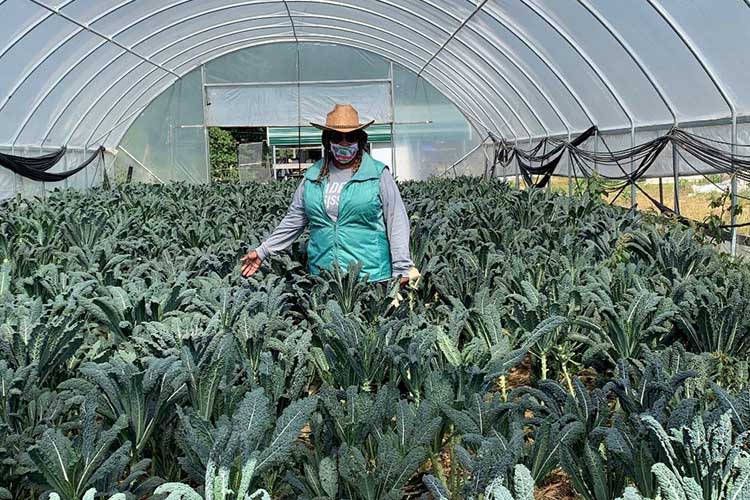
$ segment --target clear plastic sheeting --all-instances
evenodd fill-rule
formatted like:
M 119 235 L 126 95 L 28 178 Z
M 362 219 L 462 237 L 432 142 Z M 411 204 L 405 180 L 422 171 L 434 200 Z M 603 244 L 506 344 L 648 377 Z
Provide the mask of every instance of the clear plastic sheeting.
M 233 86 L 211 87 L 207 89 L 208 100 L 210 104 L 207 108 L 207 124 L 211 126 L 239 127 L 246 126 L 298 126 L 299 93 L 297 85 L 283 84 L 285 85 L 251 86 Z
M 422 179 L 443 171 L 477 145 L 481 138 L 458 108 L 438 90 L 409 70 L 394 64 L 392 79 L 390 62 L 368 51 L 328 44 L 304 43 L 299 44 L 300 66 L 300 82 L 296 82 L 297 46 L 292 42 L 250 48 L 230 53 L 205 65 L 203 77 L 197 69 L 151 103 L 130 128 L 120 144 L 117 164 L 118 180 L 125 179 L 128 166 L 133 168 L 133 179 L 151 182 L 183 181 L 203 183 L 208 171 L 204 142 L 201 87 L 204 77 L 206 97 L 205 113 L 206 125 L 229 127 L 277 127 L 307 125 L 311 122 L 324 123 L 327 114 L 336 103 L 351 103 L 358 109 L 361 122 L 373 120 L 382 126 L 393 127 L 392 144 L 378 146 L 378 153 L 401 179 Z
M 396 174 L 401 179 L 425 179 L 430 176 L 442 174 L 463 157 L 485 138 L 479 137 L 459 111 L 450 101 L 430 85 L 410 71 L 396 67 L 394 71 L 394 92 L 395 110 L 394 140 L 396 167 Z M 483 156 L 472 155 L 461 162 L 462 172 L 479 170 L 478 162 L 483 165 Z
M 114 175 L 113 165 L 114 159 L 111 155 L 105 153 L 104 160 L 99 157 L 83 170 L 60 182 L 37 182 L 15 174 L 7 169 L 0 167 L 0 200 L 20 194 L 26 197 L 31 197 L 35 196 L 44 197 L 46 193 L 58 189 L 70 188 L 83 189 L 100 185 L 104 182 L 105 171 L 111 182 Z M 63 157 L 49 172 L 58 173 L 74 169 L 91 156 L 94 150 L 85 151 L 76 149 L 68 149 Z M 19 156 L 30 157 L 40 156 L 54 152 L 56 148 L 19 148 L 12 149 L 0 148 L 0 152 Z
M 391 101 L 391 90 L 390 81 L 380 83 L 355 83 L 304 85 L 300 85 L 300 108 L 301 126 L 310 122 L 319 123 L 325 123 L 327 113 L 338 103 L 350 103 L 357 109 L 361 123 L 373 120 L 378 123 L 387 123 L 392 122 Z
M 133 170 L 132 179 L 150 182 L 182 181 L 192 183 L 206 183 L 209 178 L 205 131 L 203 124 L 202 80 L 200 71 L 194 71 L 162 94 L 143 111 L 127 132 L 118 147 L 116 166 L 116 178 L 119 183 L 127 179 L 127 171 L 131 166 Z
M 199 149 L 199 131 L 172 133 L 174 127 L 202 125 L 206 122 L 164 116 L 157 140 L 138 142 L 133 126 L 155 127 L 142 119 L 157 105 L 164 111 L 163 96 L 186 90 L 197 68 L 206 67 L 206 83 L 387 79 L 391 63 L 420 77 L 450 103 L 449 111 L 429 110 L 437 131 L 456 109 L 470 125 L 469 140 L 456 140 L 460 133 L 444 138 L 457 144 L 454 156 L 465 154 L 460 143 L 474 144 L 488 133 L 519 145 L 540 137 L 575 135 L 594 125 L 605 134 L 635 129 L 638 138 L 677 124 L 682 128 L 724 125 L 732 118 L 750 116 L 750 66 L 743 64 L 750 41 L 750 2 L 742 1 L 645 0 L 641 2 L 597 0 L 390 0 L 297 0 L 293 1 L 165 0 L 0 0 L 0 63 L 5 70 L 0 73 L 0 148 L 106 147 L 114 151 L 120 143 L 140 161 L 151 156 L 161 165 L 173 165 L 179 174 L 152 172 L 151 177 L 197 178 L 198 163 L 183 156 Z M 182 144 L 165 156 L 152 150 L 157 144 L 168 145 L 177 135 Z M 395 119 L 406 139 L 418 128 Z M 404 141 L 396 148 L 408 152 L 408 162 L 421 155 L 404 148 Z M 320 43 L 338 48 L 318 51 Z M 425 148 L 440 149 L 425 138 Z M 624 133 L 623 143 L 629 144 L 629 132 Z M 415 138 L 410 147 L 422 147 Z M 423 171 L 435 168 L 429 161 Z
M 255 142 L 253 143 L 244 143 L 238 145 L 238 165 L 240 182 L 249 182 L 253 181 L 260 182 L 267 182 L 272 180 L 272 171 L 270 167 L 263 162 L 263 142 Z
M 326 113 L 337 103 L 350 103 L 357 109 L 363 122 L 373 120 L 379 123 L 388 123 L 392 122 L 390 87 L 389 82 L 377 83 L 331 83 L 309 84 L 303 82 L 298 85 L 294 83 L 282 83 L 263 85 L 234 85 L 226 84 L 208 87 L 207 123 L 211 126 L 264 127 L 304 126 L 311 122 L 324 123 Z

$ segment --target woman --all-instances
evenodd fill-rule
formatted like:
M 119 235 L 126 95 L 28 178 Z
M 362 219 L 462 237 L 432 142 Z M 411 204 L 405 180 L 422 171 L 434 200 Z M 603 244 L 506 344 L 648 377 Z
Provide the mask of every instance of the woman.
M 350 105 L 337 105 L 327 116 L 325 125 L 310 123 L 323 131 L 324 158 L 307 169 L 304 178 L 298 187 L 285 217 L 271 235 L 257 248 L 242 258 L 242 276 L 251 277 L 260 267 L 262 261 L 291 245 L 308 224 L 310 229 L 310 239 L 307 249 L 309 270 L 313 275 L 336 264 L 345 271 L 349 263 L 356 260 L 362 264 L 360 276 L 368 275 L 371 282 L 383 281 L 399 276 L 402 285 L 409 282 L 409 273 L 413 266 L 410 256 L 409 241 L 410 228 L 407 214 L 397 186 L 385 164 L 373 159 L 365 150 L 367 136 L 364 131 L 373 121 L 360 125 L 358 112 Z

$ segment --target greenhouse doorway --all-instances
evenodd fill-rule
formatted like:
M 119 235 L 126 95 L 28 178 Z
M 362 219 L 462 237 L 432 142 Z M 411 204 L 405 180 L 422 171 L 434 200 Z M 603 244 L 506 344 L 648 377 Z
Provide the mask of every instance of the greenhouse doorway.
M 301 177 L 306 169 L 323 157 L 323 148 L 321 142 L 321 131 L 313 127 L 268 127 L 267 143 L 272 151 L 273 177 L 277 179 L 289 177 Z M 374 124 L 366 130 L 368 137 L 367 151 L 374 159 L 382 162 L 387 165 L 392 165 L 394 155 L 392 129 L 390 125 Z
M 272 178 L 272 164 L 271 151 L 267 142 L 267 129 L 263 127 L 217 127 L 213 126 L 207 128 L 207 154 L 210 167 L 210 177 L 213 182 L 269 182 Z
M 251 142 L 264 142 L 269 149 L 271 178 L 301 177 L 306 169 L 322 158 L 321 131 L 309 124 L 325 122 L 326 113 L 337 104 L 351 103 L 358 111 L 361 122 L 375 121 L 367 130 L 369 142 L 367 149 L 375 159 L 389 165 L 394 176 L 396 159 L 394 144 L 394 98 L 393 63 L 385 65 L 387 75 L 372 78 L 329 80 L 308 80 L 300 79 L 280 81 L 208 82 L 202 69 L 205 125 L 210 128 L 266 130 L 266 137 Z M 242 146 L 247 155 L 254 150 L 256 157 L 259 146 Z M 243 169 L 251 168 L 243 163 Z

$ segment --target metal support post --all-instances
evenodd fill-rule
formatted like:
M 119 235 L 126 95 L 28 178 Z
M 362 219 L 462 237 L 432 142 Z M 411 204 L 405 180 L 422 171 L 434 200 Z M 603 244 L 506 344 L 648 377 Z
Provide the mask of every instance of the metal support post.
M 635 180 L 632 181 L 630 188 L 631 208 L 635 208 L 636 204 L 636 189 Z M 631 127 L 631 149 L 635 147 L 635 127 Z M 632 179 L 635 169 L 635 161 L 631 155 L 631 166 L 630 170 L 631 178 Z
M 659 200 L 662 205 L 664 204 L 664 198 L 663 185 L 663 181 L 662 177 L 660 177 L 658 178 L 659 184 Z
M 277 177 L 277 171 L 276 167 L 277 159 L 277 148 L 275 144 L 273 147 L 272 145 L 272 164 L 271 166 L 274 180 L 278 180 Z
M 389 72 L 390 88 L 391 123 L 390 125 L 391 137 L 391 168 L 393 177 L 397 176 L 396 158 L 395 125 L 394 127 L 395 119 L 395 96 L 394 73 L 393 62 L 390 62 Z
M 673 170 L 674 192 L 674 210 L 678 215 L 680 214 L 679 197 L 680 186 L 679 185 L 679 158 L 676 144 L 673 140 L 672 144 L 673 162 Z
M 597 127 L 594 132 L 594 137 L 595 141 L 594 146 L 594 153 L 595 153 L 593 165 L 594 172 L 598 173 L 598 169 L 597 158 L 599 146 L 599 131 Z
M 42 187 L 42 196 L 43 200 L 46 200 L 46 184 L 43 180 L 41 183 Z M 44 154 L 41 148 L 39 148 L 39 155 L 40 155 Z M 87 172 L 84 173 L 86 173 L 85 178 L 87 181 Z M 67 188 L 67 185 L 64 187 Z M 89 169 L 85 169 L 86 171 Z
M 202 105 L 203 115 L 204 143 L 205 143 L 205 155 L 207 171 L 206 173 L 207 177 L 207 184 L 212 182 L 210 155 L 209 142 L 209 135 L 207 123 L 207 93 L 206 82 L 205 65 L 201 65 L 201 72 L 202 86 L 201 86 L 203 106 Z
M 737 205 L 737 179 L 735 171 L 735 160 L 737 140 L 737 127 L 736 116 L 733 116 L 732 121 L 732 142 L 731 146 L 732 162 L 731 192 L 730 205 L 730 215 L 731 231 L 730 252 L 732 256 L 736 256 L 737 246 L 736 209 Z
M 567 166 L 568 188 L 568 196 L 572 196 L 572 158 L 570 150 L 571 134 L 569 129 L 568 131 L 566 152 L 567 154 Z

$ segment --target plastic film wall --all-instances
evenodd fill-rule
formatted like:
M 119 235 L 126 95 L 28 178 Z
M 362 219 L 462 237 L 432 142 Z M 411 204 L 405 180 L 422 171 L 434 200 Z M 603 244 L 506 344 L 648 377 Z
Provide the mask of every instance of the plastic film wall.
M 421 179 L 443 171 L 479 143 L 479 137 L 458 109 L 442 94 L 412 72 L 390 62 L 365 50 L 328 44 L 300 43 L 300 80 L 297 84 L 297 49 L 294 43 L 280 43 L 245 49 L 225 55 L 206 64 L 203 70 L 194 70 L 151 103 L 132 124 L 120 143 L 116 160 L 117 178 L 121 181 L 129 167 L 133 166 L 133 178 L 140 181 L 161 182 L 180 180 L 190 182 L 206 182 L 208 172 L 203 123 L 202 78 L 206 85 L 206 123 L 211 126 L 242 127 L 307 125 L 309 121 L 322 122 L 335 103 L 351 103 L 359 110 L 361 121 L 375 120 L 379 123 L 394 124 L 394 153 L 391 162 L 399 179 Z M 461 167 L 470 169 L 471 161 Z
M 368 51 L 374 64 L 350 66 L 348 78 L 370 79 L 388 60 L 419 76 L 455 106 L 481 138 L 490 132 L 501 139 L 522 144 L 542 137 L 575 135 L 595 124 L 605 135 L 622 132 L 622 143 L 630 144 L 630 129 L 639 137 L 677 125 L 683 128 L 723 125 L 750 116 L 750 65 L 744 63 L 750 40 L 750 3 L 746 0 L 706 1 L 666 0 L 619 1 L 607 0 L 177 0 L 0 0 L 0 65 L 7 70 L 0 72 L 0 148 L 18 150 L 69 147 L 114 149 L 150 105 L 177 86 L 203 64 L 210 68 L 207 83 L 294 80 L 298 72 L 294 42 L 299 42 L 302 80 L 324 80 L 338 69 L 339 56 L 319 53 L 314 43 L 334 44 Z M 261 51 L 238 64 L 217 67 L 224 55 L 252 48 Z M 168 124 L 189 143 L 200 134 L 180 119 Z M 179 147 L 169 154 L 176 158 L 183 154 Z M 291 43 L 283 54 L 278 43 Z M 265 49 L 276 59 L 262 56 Z
M 126 178 L 128 169 L 132 167 L 132 177 L 134 181 L 153 182 L 184 181 L 191 183 L 204 183 L 209 181 L 208 172 L 206 144 L 204 126 L 202 91 L 202 80 L 200 70 L 195 70 L 184 77 L 155 99 L 138 117 L 130 127 L 117 148 L 115 167 L 116 182 L 123 182 Z

